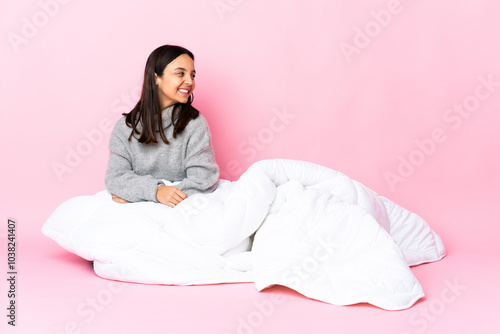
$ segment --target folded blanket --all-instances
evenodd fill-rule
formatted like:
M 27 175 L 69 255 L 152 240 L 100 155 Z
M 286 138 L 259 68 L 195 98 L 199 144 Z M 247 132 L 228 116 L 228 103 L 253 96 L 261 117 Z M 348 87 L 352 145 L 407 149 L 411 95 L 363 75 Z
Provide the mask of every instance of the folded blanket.
M 114 203 L 106 190 L 91 196 L 81 196 L 70 199 L 59 206 L 44 224 L 41 231 L 64 248 L 88 260 L 93 261 L 96 274 L 104 278 L 141 283 L 183 285 L 240 282 L 253 282 L 259 291 L 276 284 L 287 286 L 308 297 L 333 304 L 344 305 L 366 302 L 388 310 L 406 309 L 424 296 L 422 288 L 408 266 L 439 260 L 446 254 L 442 241 L 423 219 L 337 171 L 308 162 L 276 159 L 260 161 L 254 164 L 235 182 L 221 180 L 213 193 L 192 195 L 172 209 L 162 204 L 149 202 L 122 204 Z

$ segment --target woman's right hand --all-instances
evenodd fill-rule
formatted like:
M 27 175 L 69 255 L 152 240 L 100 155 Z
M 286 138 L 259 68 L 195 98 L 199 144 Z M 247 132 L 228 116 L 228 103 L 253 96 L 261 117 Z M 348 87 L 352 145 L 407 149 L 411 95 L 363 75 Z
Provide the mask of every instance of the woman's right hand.
M 113 194 L 112 195 L 112 200 L 118 203 L 123 203 L 121 204 L 129 203 L 130 203 L 130 202 L 123 199 Z
M 157 190 L 156 197 L 159 202 L 173 208 L 174 207 L 187 197 L 187 195 L 176 187 L 170 186 L 160 185 Z

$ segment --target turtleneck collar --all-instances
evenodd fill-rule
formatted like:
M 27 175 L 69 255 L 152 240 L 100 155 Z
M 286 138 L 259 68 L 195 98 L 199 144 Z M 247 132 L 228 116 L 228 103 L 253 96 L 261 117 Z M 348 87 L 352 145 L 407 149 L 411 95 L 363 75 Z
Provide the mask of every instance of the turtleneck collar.
M 163 129 L 165 129 L 171 125 L 172 125 L 172 114 L 175 107 L 175 103 L 174 105 L 170 106 L 161 111 L 162 119 Z M 179 115 L 176 115 L 176 119 L 178 116 Z

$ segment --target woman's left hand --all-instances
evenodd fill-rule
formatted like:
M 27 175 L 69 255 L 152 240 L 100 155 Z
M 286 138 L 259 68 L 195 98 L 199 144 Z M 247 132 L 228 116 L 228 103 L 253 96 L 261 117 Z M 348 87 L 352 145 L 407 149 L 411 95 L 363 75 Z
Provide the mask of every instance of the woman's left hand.
M 123 203 L 123 204 L 127 203 L 131 203 L 115 195 L 112 195 L 112 200 L 118 203 Z
M 173 186 L 160 185 L 157 189 L 157 192 L 156 196 L 158 201 L 159 202 L 173 208 L 187 197 L 185 193 L 179 189 Z

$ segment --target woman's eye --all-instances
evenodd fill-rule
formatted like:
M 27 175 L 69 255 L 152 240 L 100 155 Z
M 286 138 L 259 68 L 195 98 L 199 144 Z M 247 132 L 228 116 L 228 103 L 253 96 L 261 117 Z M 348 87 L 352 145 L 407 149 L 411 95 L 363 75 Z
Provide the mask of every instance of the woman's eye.
M 176 74 L 183 76 L 184 74 L 184 72 L 179 72 Z
M 192 73 L 191 78 L 194 79 L 195 77 L 194 73 L 193 75 Z

